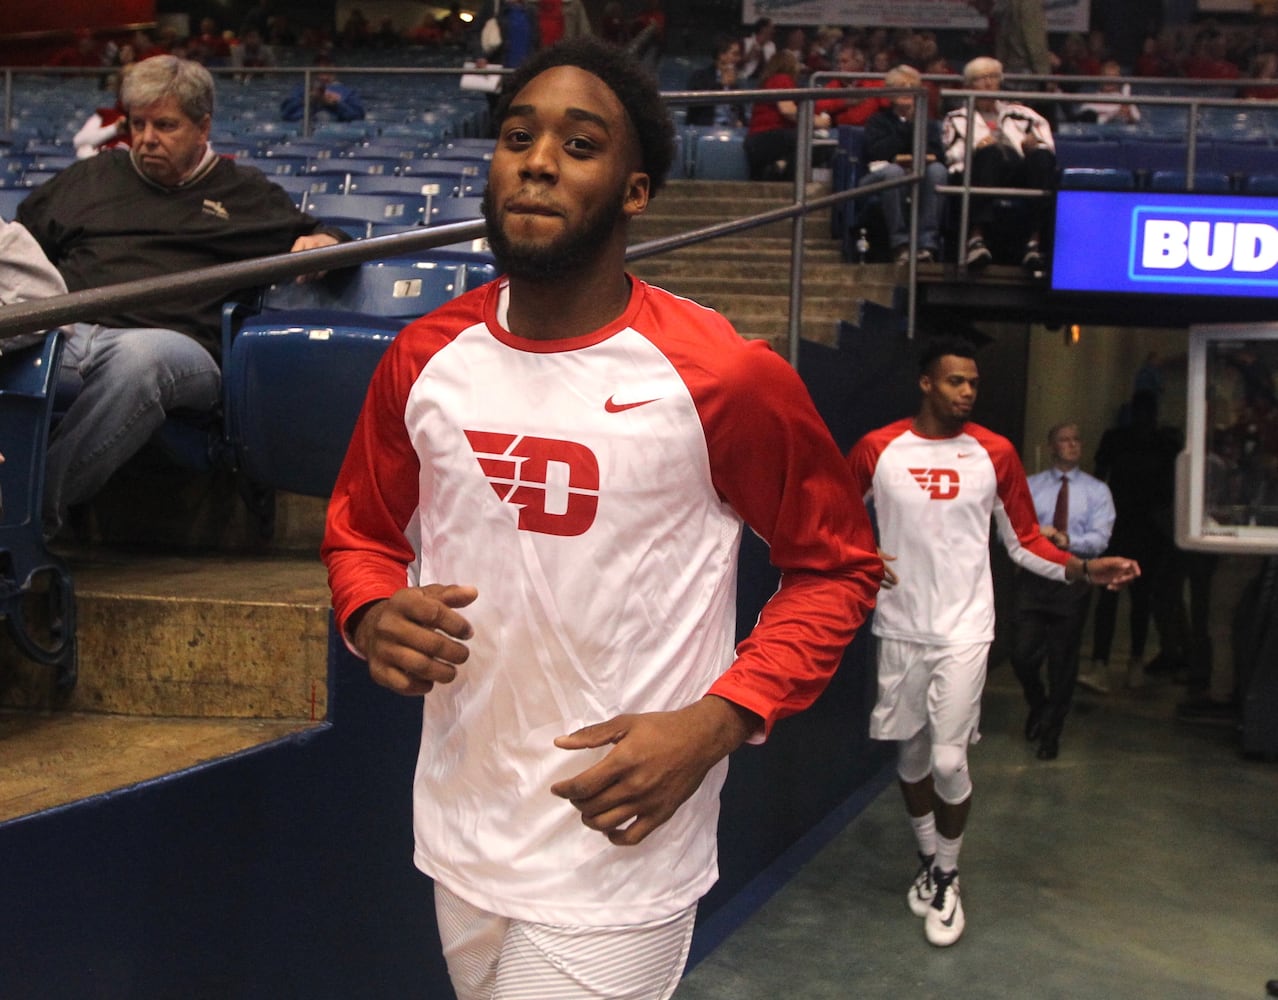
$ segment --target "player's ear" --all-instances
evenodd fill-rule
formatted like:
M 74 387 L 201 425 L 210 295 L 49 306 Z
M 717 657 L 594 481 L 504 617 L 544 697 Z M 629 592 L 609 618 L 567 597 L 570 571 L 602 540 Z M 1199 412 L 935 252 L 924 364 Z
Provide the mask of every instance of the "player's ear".
M 623 204 L 623 211 L 628 218 L 632 218 L 643 213 L 650 198 L 650 176 L 643 172 L 633 172 L 628 176 L 625 198 Z

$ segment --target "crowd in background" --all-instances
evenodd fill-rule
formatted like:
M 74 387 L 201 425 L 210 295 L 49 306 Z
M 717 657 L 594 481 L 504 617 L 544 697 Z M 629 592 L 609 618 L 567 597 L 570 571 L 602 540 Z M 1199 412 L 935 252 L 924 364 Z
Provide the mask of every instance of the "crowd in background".
M 258 0 L 236 28 L 204 16 L 185 38 L 171 27 L 135 31 L 129 39 L 99 38 L 86 28 L 49 60 L 50 65 L 115 68 L 162 52 L 196 60 L 213 68 L 273 66 L 286 49 L 291 63 L 306 62 L 306 53 L 423 47 L 473 52 L 489 9 L 473 17 L 456 3 L 440 18 L 429 9 L 412 27 L 401 28 L 388 18 L 375 24 L 357 7 L 336 25 L 296 24 L 285 14 L 271 12 L 269 0 Z M 1138 51 L 1127 52 L 1110 45 L 1104 28 L 1049 36 L 1052 74 L 1098 76 L 1112 60 L 1124 76 L 1188 78 L 1238 81 L 1239 97 L 1278 98 L 1278 18 L 1258 18 L 1246 23 L 1222 23 L 1213 19 L 1152 29 Z M 794 53 L 800 85 L 814 72 L 839 69 L 839 50 L 849 45 L 860 54 L 861 71 L 883 73 L 897 65 L 909 65 L 925 74 L 958 74 L 968 59 L 994 53 L 992 32 L 926 29 L 775 24 L 769 37 L 770 51 L 786 50 Z M 662 0 L 609 0 L 595 19 L 587 18 L 583 0 L 500 0 L 494 9 L 500 17 L 523 16 L 529 21 L 534 49 L 586 29 L 616 44 L 626 45 L 645 32 L 655 50 L 670 42 Z M 757 81 L 765 62 L 750 50 L 758 25 L 742 25 L 736 37 L 742 44 L 741 82 Z M 715 39 L 689 37 L 685 30 L 680 39 L 699 53 L 712 54 Z

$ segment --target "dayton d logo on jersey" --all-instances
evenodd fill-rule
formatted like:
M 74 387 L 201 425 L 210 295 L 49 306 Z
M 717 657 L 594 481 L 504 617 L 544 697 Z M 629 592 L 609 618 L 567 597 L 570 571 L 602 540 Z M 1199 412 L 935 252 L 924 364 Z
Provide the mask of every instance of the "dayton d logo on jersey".
M 581 535 L 591 527 L 597 512 L 600 482 L 598 460 L 588 448 L 576 442 L 485 431 L 466 431 L 466 436 L 487 479 L 500 500 L 518 509 L 518 530 L 561 536 Z
M 959 475 L 956 470 L 948 469 L 934 469 L 912 468 L 908 471 L 922 489 L 934 500 L 953 500 L 959 495 Z

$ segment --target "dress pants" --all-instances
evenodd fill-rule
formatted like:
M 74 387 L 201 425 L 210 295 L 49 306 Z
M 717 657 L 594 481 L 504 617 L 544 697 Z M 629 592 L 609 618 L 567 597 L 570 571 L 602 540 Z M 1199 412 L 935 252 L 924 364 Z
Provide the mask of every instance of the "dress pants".
M 1031 711 L 1042 710 L 1041 732 L 1044 738 L 1058 738 L 1071 705 L 1076 683 L 1082 634 L 1093 588 L 1086 582 L 1065 583 L 1049 580 L 1023 572 L 1017 580 L 1018 597 L 1014 625 L 1015 631 L 1011 657 L 1013 667 Z M 1041 675 L 1046 663 L 1046 685 Z

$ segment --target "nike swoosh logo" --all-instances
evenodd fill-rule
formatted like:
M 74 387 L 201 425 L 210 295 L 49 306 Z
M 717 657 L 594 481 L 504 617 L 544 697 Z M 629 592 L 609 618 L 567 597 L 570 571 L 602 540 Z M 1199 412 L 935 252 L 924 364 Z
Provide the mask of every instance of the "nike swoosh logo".
M 960 452 L 956 454 L 958 459 L 969 457 L 974 453 L 968 452 L 966 453 Z
M 605 411 L 609 413 L 618 413 L 657 401 L 660 397 L 632 402 L 624 403 L 616 403 L 614 397 L 610 397 L 604 404 Z

